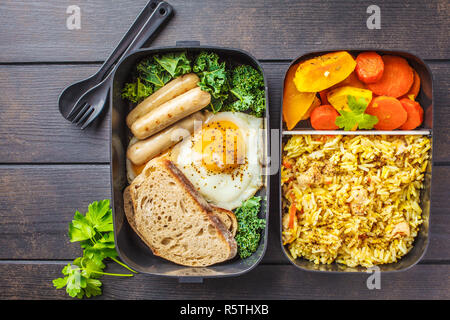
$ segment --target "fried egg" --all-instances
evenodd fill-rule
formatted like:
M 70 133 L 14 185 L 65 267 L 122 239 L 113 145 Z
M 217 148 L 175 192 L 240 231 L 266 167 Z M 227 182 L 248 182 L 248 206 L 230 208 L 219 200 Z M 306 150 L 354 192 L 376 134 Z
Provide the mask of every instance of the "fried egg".
M 217 206 L 230 210 L 237 208 L 246 200 L 253 196 L 262 187 L 262 168 L 261 164 L 262 154 L 262 132 L 263 120 L 248 114 L 236 112 L 222 112 L 208 115 L 200 128 L 196 128 L 193 135 L 176 145 L 170 153 L 169 157 L 185 175 L 204 198 L 209 202 Z

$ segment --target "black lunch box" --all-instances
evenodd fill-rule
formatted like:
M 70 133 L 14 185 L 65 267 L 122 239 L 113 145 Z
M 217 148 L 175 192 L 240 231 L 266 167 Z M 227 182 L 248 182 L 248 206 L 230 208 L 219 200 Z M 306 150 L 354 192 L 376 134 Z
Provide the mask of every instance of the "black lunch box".
M 262 196 L 261 209 L 259 217 L 266 219 L 266 226 L 261 235 L 259 246 L 256 252 L 246 259 L 241 259 L 237 256 L 233 259 L 219 264 L 207 267 L 187 267 L 176 264 L 154 255 L 151 251 L 130 227 L 124 213 L 123 198 L 123 190 L 128 185 L 126 171 L 126 151 L 130 137 L 129 130 L 125 122 L 126 115 L 129 111 L 129 104 L 121 98 L 121 92 L 125 83 L 130 81 L 136 63 L 142 59 L 157 54 L 185 51 L 194 54 L 204 51 L 215 52 L 231 66 L 239 64 L 248 64 L 263 72 L 265 84 L 266 110 L 264 121 L 265 132 L 269 127 L 269 117 L 267 80 L 262 68 L 258 61 L 248 53 L 242 50 L 209 46 L 200 46 L 199 42 L 191 41 L 177 42 L 177 46 L 141 49 L 129 54 L 118 66 L 113 77 L 113 83 L 110 95 L 111 123 L 111 171 L 112 203 L 116 249 L 121 259 L 132 268 L 141 273 L 178 278 L 180 282 L 200 282 L 205 278 L 215 278 L 241 275 L 253 269 L 261 260 L 264 255 L 267 246 L 268 230 L 268 212 L 269 190 L 268 175 L 263 176 L 263 188 L 256 194 Z M 269 141 L 265 133 L 264 141 L 265 158 L 267 158 L 267 150 L 270 150 Z
M 339 49 L 323 51 L 313 52 L 302 55 L 293 60 L 287 69 L 283 81 L 283 93 L 284 91 L 284 82 L 287 72 L 292 65 L 305 60 L 328 53 L 338 51 L 346 51 L 355 56 L 364 51 L 375 51 L 382 55 L 388 54 L 398 56 L 405 58 L 408 62 L 417 72 L 421 79 L 421 88 L 418 96 L 416 99 L 424 109 L 424 122 L 420 127 L 414 130 L 416 134 L 421 131 L 432 139 L 433 115 L 433 87 L 432 74 L 430 69 L 423 60 L 412 54 L 402 51 L 395 51 L 371 49 L 363 49 L 354 50 Z M 422 210 L 423 223 L 416 238 L 412 249 L 396 263 L 378 265 L 380 272 L 394 272 L 407 270 L 419 262 L 425 254 L 429 241 L 429 230 L 431 206 L 431 191 L 432 161 L 430 161 L 424 179 L 424 186 L 421 191 L 420 200 L 420 206 Z M 280 238 L 281 248 L 284 254 L 293 265 L 302 270 L 334 273 L 351 272 L 367 272 L 367 268 L 361 267 L 350 267 L 336 263 L 328 264 L 315 264 L 308 260 L 301 258 L 294 259 L 283 244 L 282 235 L 282 221 L 283 211 L 282 206 L 283 196 L 281 184 L 281 176 L 280 174 L 279 187 L 280 197 L 279 201 L 280 209 Z M 292 131 L 287 131 L 282 117 L 280 117 L 280 126 L 282 133 L 280 136 L 279 147 L 280 161 L 282 157 L 283 142 L 285 142 L 294 134 L 331 134 L 330 132 L 313 130 L 309 121 L 301 121 Z M 380 131 L 372 130 L 347 131 L 339 130 L 332 133 L 345 135 L 352 134 L 380 134 Z M 397 131 L 384 131 L 383 134 L 408 134 L 407 131 L 395 130 Z M 282 93 L 281 104 L 281 111 L 283 104 L 283 95 Z M 432 149 L 431 148 L 432 160 L 434 156 Z

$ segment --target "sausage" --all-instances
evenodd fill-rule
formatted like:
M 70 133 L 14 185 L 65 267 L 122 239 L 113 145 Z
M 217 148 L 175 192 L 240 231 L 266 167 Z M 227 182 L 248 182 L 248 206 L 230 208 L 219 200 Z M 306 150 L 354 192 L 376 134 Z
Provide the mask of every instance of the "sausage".
M 195 88 L 168 101 L 136 120 L 131 127 L 133 135 L 142 140 L 162 130 L 181 119 L 207 106 L 211 100 L 211 95 L 207 92 L 203 91 L 198 87 Z
M 159 133 L 152 136 L 144 140 L 139 141 L 129 146 L 127 152 L 127 158 L 136 165 L 144 164 L 159 154 L 170 148 L 172 146 L 185 137 L 191 134 L 194 130 L 194 125 L 196 121 L 203 122 L 205 117 L 201 111 L 198 111 L 190 116 L 172 125 Z
M 135 107 L 127 116 L 126 121 L 127 125 L 131 128 L 132 124 L 140 117 L 144 115 L 162 104 L 172 99 L 177 96 L 182 94 L 196 87 L 198 82 L 200 81 L 197 75 L 193 73 L 189 73 L 176 78 L 165 85 L 144 100 Z

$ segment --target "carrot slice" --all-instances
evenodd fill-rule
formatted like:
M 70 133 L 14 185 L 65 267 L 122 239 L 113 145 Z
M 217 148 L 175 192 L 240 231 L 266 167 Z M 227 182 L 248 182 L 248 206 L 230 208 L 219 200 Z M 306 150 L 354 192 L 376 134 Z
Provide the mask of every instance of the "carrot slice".
M 336 119 L 339 115 L 339 114 L 333 106 L 329 105 L 321 105 L 313 110 L 310 117 L 312 127 L 317 130 L 335 130 L 339 128 L 335 123 Z
M 424 112 L 422 108 L 418 102 L 411 100 L 408 98 L 404 98 L 399 101 L 407 113 L 407 119 L 405 123 L 401 126 L 400 125 L 400 129 L 405 130 L 412 130 L 416 128 L 422 124 L 423 120 L 423 114 Z
M 364 83 L 368 84 L 376 82 L 381 79 L 384 71 L 384 64 L 383 60 L 380 55 L 375 52 L 369 51 L 371 52 L 363 52 L 358 55 L 356 59 L 356 66 L 355 70 L 358 77 Z
M 295 215 L 297 210 L 295 204 L 296 203 L 292 203 L 289 208 L 289 219 L 288 226 L 289 224 L 289 229 L 293 229 L 294 227 L 294 223 Z
M 293 167 L 292 166 L 286 159 L 284 162 L 283 160 L 283 166 L 289 169 Z
M 414 81 L 414 75 L 413 70 L 405 59 L 397 56 L 386 55 L 382 57 L 384 64 L 384 69 L 383 74 L 380 80 L 374 83 L 367 84 L 367 87 L 377 95 L 380 96 L 389 96 L 397 98 L 407 93 L 410 89 Z
M 387 96 L 379 96 L 372 99 L 365 112 L 368 114 L 376 116 L 379 120 L 377 124 L 374 125 L 374 128 L 378 130 L 394 130 L 400 127 L 406 122 L 407 118 L 407 113 L 400 102 L 395 98 Z
M 414 75 L 414 80 L 412 85 L 410 89 L 404 97 L 408 97 L 412 95 L 414 98 L 414 100 L 417 96 L 420 90 L 421 81 L 420 77 L 416 71 L 414 70 L 413 69 Z

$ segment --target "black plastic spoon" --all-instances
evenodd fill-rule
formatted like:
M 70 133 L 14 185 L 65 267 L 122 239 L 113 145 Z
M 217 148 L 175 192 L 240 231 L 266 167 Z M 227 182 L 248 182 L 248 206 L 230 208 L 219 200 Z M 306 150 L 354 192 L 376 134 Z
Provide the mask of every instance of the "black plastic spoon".
M 114 70 L 127 55 L 137 49 L 141 48 L 151 36 L 155 34 L 158 28 L 170 17 L 173 12 L 172 8 L 168 3 L 160 2 L 142 29 L 127 49 L 112 71 L 111 70 L 105 79 L 82 95 L 68 115 L 67 117 L 70 121 L 83 129 L 90 125 L 103 110 L 111 87 Z
M 162 0 L 150 0 L 141 12 L 127 32 L 123 37 L 116 48 L 114 50 L 96 73 L 90 77 L 86 79 L 73 84 L 64 89 L 60 95 L 58 100 L 59 110 L 63 117 L 67 119 L 76 102 L 78 101 L 83 94 L 101 82 L 119 60 L 145 24 L 160 2 Z

